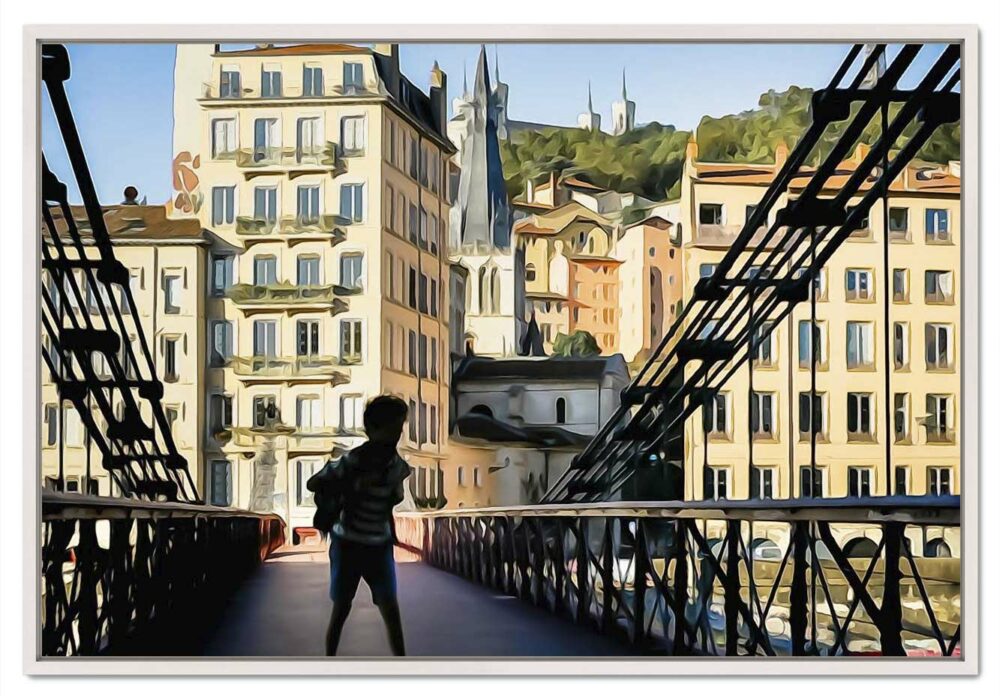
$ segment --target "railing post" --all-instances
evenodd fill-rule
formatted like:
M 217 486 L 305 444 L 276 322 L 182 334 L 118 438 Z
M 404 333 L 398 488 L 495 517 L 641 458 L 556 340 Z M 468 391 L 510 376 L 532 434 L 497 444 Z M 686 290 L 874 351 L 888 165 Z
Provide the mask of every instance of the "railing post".
M 544 582 L 545 560 L 545 551 L 542 522 L 540 518 L 535 518 L 534 531 L 535 535 L 534 554 L 534 563 L 532 563 L 533 581 L 533 589 L 534 601 L 536 605 L 541 607 L 545 605 L 545 586 Z
M 687 620 L 686 613 L 688 598 L 688 570 L 686 521 L 682 519 L 676 519 L 674 525 L 675 533 L 673 555 L 675 564 L 674 569 L 674 580 L 672 609 L 674 617 L 672 653 L 676 655 L 686 655 L 690 651 L 687 642 Z
M 633 593 L 634 600 L 633 609 L 633 623 L 631 637 L 632 645 L 642 645 L 645 641 L 645 598 L 647 586 L 647 574 L 649 570 L 649 556 L 644 522 L 643 518 L 636 518 L 637 528 L 635 546 Z
M 555 613 L 559 614 L 563 612 L 564 604 L 564 592 L 566 568 L 565 557 L 565 530 L 563 522 L 561 518 L 556 518 L 553 522 L 553 526 L 556 534 L 555 543 L 555 548 L 553 560 L 554 578 L 554 605 L 553 609 Z
M 613 544 L 612 526 L 617 518 L 610 517 L 606 519 L 603 542 L 602 566 L 601 570 L 602 578 L 602 632 L 609 633 L 613 625 L 614 616 L 613 612 L 614 570 L 615 554 Z
M 589 559 L 588 522 L 590 518 L 582 517 L 577 520 L 578 530 L 576 552 L 576 581 L 577 603 L 576 620 L 581 625 L 587 621 L 589 610 L 588 588 L 589 580 Z
M 727 545 L 726 574 L 728 579 L 724 592 L 725 621 L 726 629 L 726 655 L 738 655 L 738 642 L 739 638 L 738 625 L 740 602 L 739 543 L 740 521 L 732 520 L 727 523 Z
M 905 656 L 905 650 L 902 641 L 902 612 L 900 590 L 901 573 L 900 568 L 901 547 L 904 536 L 904 525 L 899 522 L 888 522 L 884 524 L 885 556 L 883 597 L 879 616 L 875 619 L 879 629 L 883 655 L 896 656 Z
M 808 598 L 807 594 L 806 565 L 806 553 L 808 541 L 808 522 L 801 521 L 793 523 L 792 544 L 793 556 L 792 581 L 790 595 L 789 619 L 791 636 L 792 655 L 797 656 L 805 655 Z M 817 562 L 814 557 L 809 562 Z
M 96 537 L 95 520 L 79 520 L 78 527 L 79 536 L 76 551 L 76 570 L 79 579 L 76 602 L 78 607 L 79 647 L 80 654 L 91 655 L 96 653 L 99 643 L 99 636 L 97 590 L 97 577 L 100 565 L 97 557 L 98 545 Z

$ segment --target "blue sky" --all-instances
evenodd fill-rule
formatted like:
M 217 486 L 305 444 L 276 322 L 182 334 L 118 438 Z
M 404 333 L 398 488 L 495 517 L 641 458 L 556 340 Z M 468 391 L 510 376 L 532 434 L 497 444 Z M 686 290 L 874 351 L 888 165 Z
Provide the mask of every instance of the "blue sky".
M 824 87 L 849 47 L 836 44 L 526 44 L 488 45 L 491 72 L 496 50 L 499 56 L 501 79 L 510 85 L 509 116 L 515 119 L 570 125 L 586 105 L 588 79 L 592 86 L 594 106 L 609 123 L 611 102 L 620 97 L 622 68 L 626 69 L 629 98 L 636 102 L 636 120 L 641 123 L 653 121 L 688 129 L 695 127 L 703 115 L 721 116 L 755 107 L 760 94 L 772 88 L 782 90 L 791 85 Z M 136 43 L 128 44 L 70 44 L 72 75 L 66 87 L 102 203 L 118 203 L 125 185 L 135 185 L 150 203 L 164 203 L 170 196 L 174 44 Z M 480 48 L 478 44 L 410 44 L 400 45 L 401 68 L 417 85 L 427 89 L 430 69 L 436 59 L 449 77 L 449 101 L 461 91 L 463 68 L 472 82 Z M 43 95 L 42 144 L 52 170 L 71 184 L 68 165 L 47 100 Z M 928 67 L 939 50 L 927 49 L 912 70 Z

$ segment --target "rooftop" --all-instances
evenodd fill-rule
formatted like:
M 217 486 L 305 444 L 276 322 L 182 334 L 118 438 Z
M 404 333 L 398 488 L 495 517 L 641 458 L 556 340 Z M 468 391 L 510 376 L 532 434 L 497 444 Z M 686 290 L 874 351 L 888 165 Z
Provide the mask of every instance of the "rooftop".
M 112 241 L 146 240 L 165 241 L 205 241 L 207 237 L 198 220 L 189 218 L 177 219 L 167 218 L 165 206 L 141 205 L 115 205 L 102 207 L 105 225 Z M 70 211 L 79 231 L 83 237 L 91 237 L 92 230 L 84 205 L 70 206 Z M 50 210 L 57 229 L 63 234 L 69 232 L 61 209 L 52 206 Z
M 606 374 L 620 372 L 627 378 L 627 371 L 622 355 L 579 357 L 522 357 L 497 359 L 482 357 L 472 357 L 463 359 L 456 370 L 453 381 L 457 385 L 464 380 L 505 380 L 534 381 L 601 380 Z

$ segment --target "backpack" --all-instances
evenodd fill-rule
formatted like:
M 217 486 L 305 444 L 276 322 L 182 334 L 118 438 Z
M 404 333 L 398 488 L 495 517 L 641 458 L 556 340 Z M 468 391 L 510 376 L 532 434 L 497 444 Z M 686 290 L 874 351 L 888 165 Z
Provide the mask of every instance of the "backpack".
M 348 457 L 344 456 L 337 459 L 329 460 L 322 469 L 309 478 L 306 484 L 307 490 L 313 491 L 316 507 L 313 518 L 313 527 L 319 531 L 324 537 L 330 533 L 334 525 L 340 518 L 341 513 L 344 507 L 345 499 L 350 487 Z

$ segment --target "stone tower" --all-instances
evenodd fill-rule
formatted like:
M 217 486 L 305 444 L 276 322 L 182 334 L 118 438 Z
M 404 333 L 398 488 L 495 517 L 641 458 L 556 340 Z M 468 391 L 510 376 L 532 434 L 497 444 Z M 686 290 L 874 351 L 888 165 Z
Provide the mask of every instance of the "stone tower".
M 628 100 L 627 93 L 625 70 L 623 68 L 622 75 L 622 86 L 621 99 L 612 103 L 612 134 L 617 136 L 632 130 L 635 124 L 635 102 Z
M 592 101 L 591 86 L 588 81 L 588 96 L 587 111 L 578 115 L 578 127 L 591 131 L 600 131 L 601 127 L 601 115 L 593 111 Z

